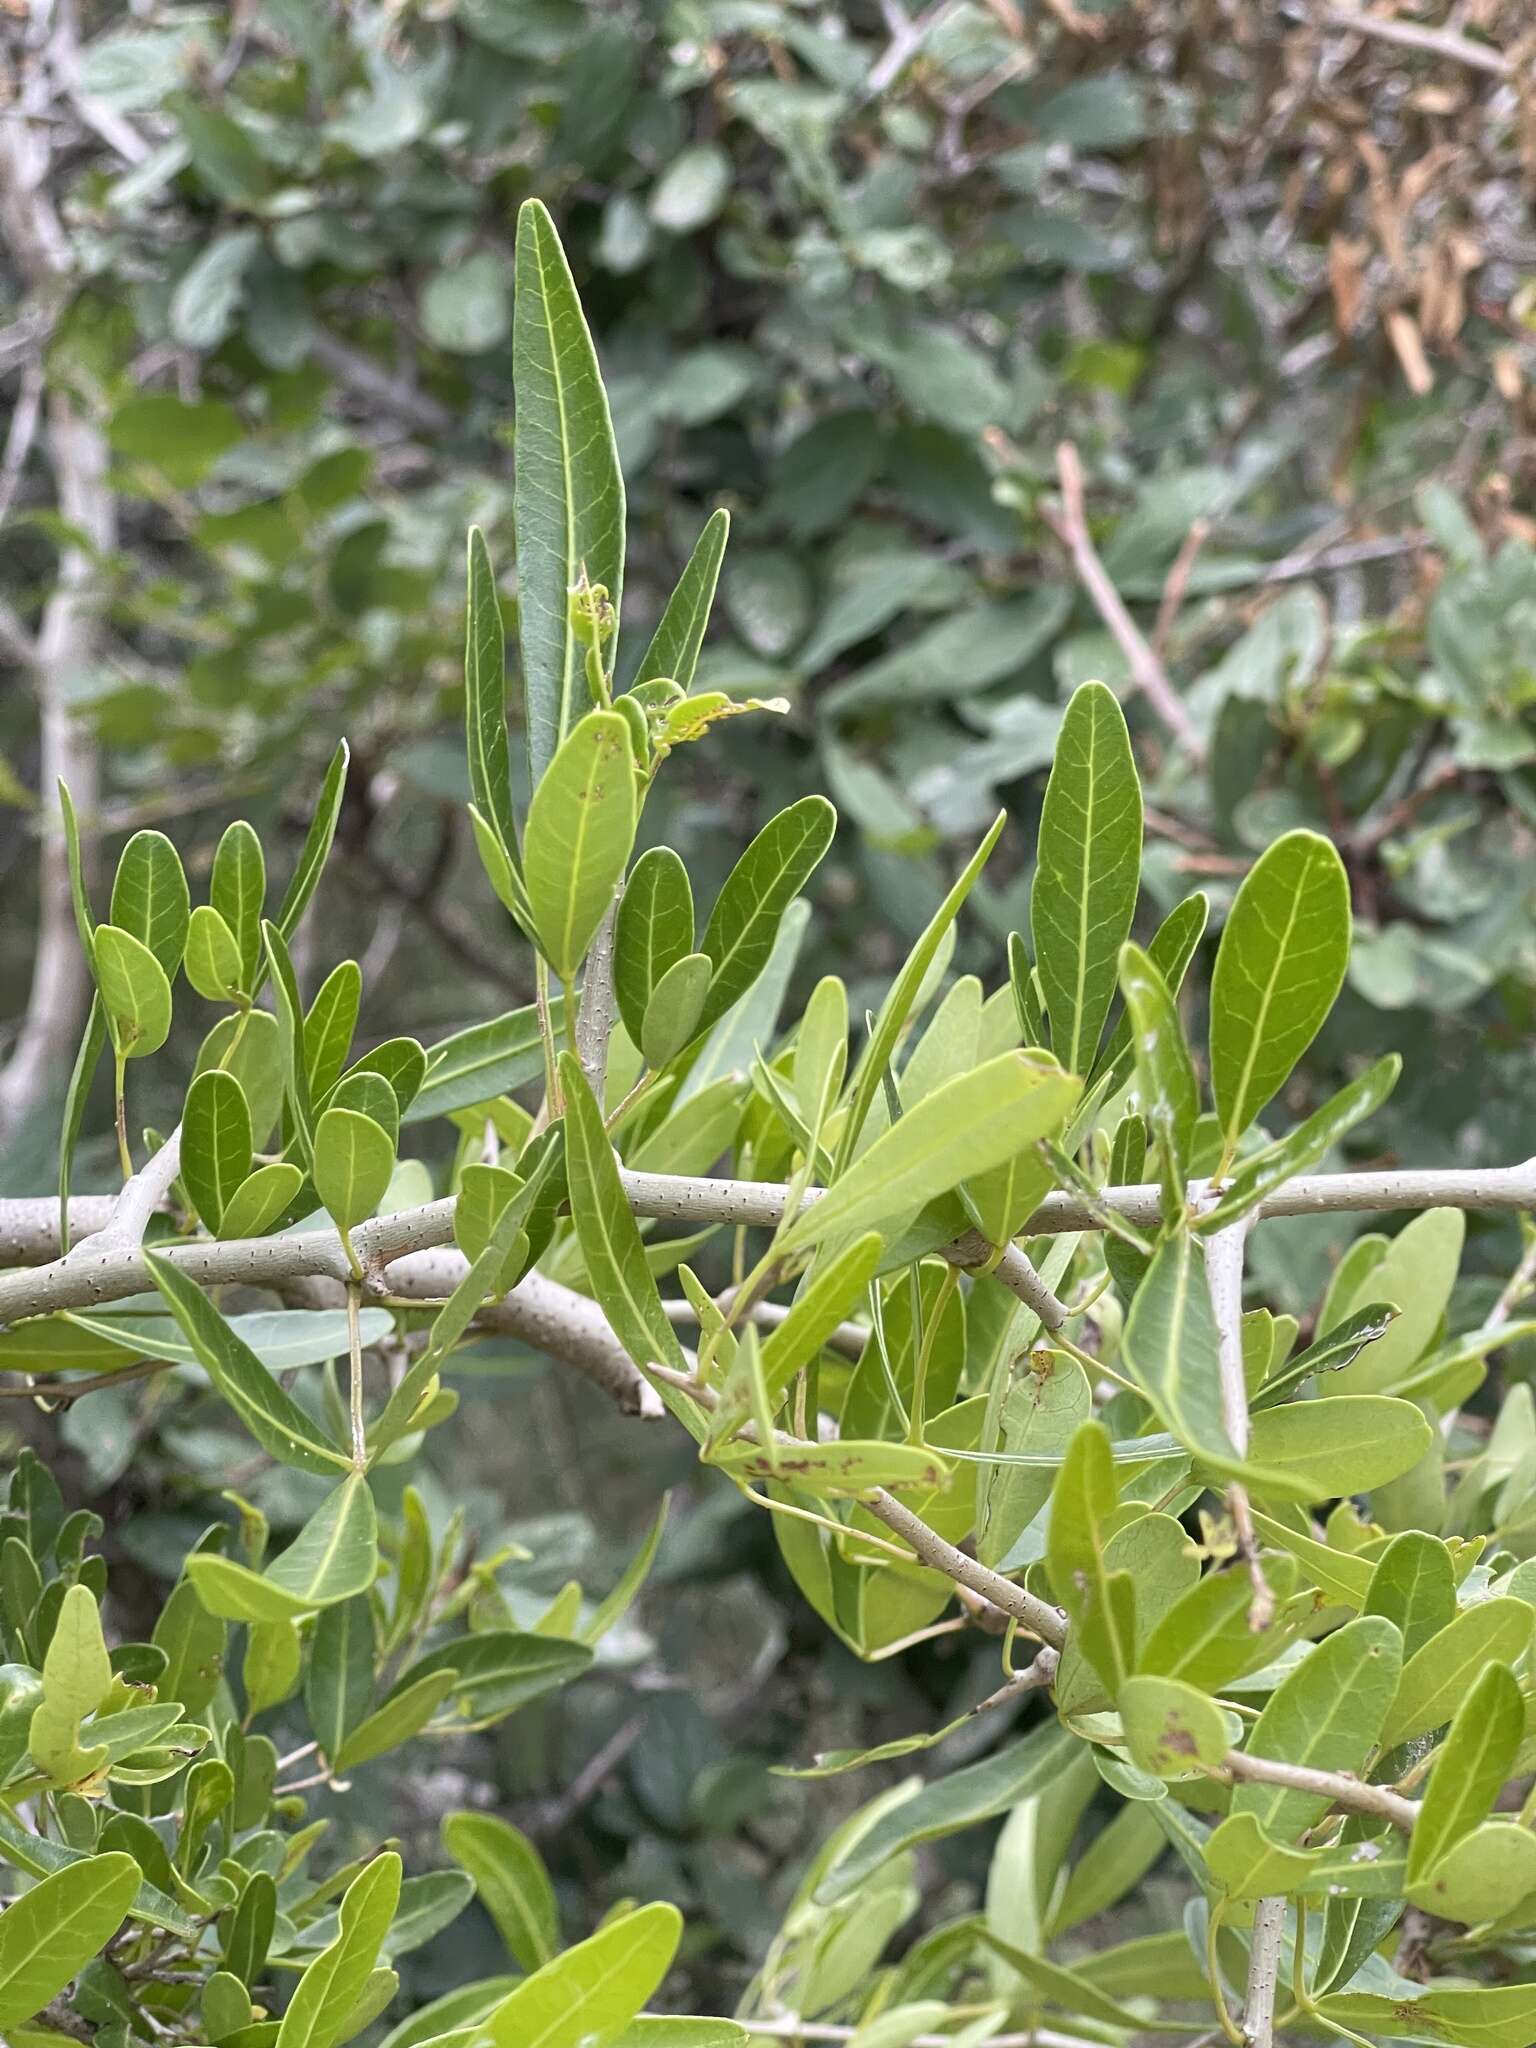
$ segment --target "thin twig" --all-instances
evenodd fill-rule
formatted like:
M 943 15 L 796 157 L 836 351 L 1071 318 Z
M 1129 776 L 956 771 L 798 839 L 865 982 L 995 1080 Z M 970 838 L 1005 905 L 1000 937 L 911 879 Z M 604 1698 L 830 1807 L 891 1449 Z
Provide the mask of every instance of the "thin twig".
M 1230 1442 L 1239 1459 L 1247 1457 L 1250 1438 L 1250 1419 L 1245 1376 L 1242 1331 L 1243 1250 L 1253 1220 L 1250 1215 L 1210 1235 L 1205 1248 L 1206 1283 L 1217 1331 L 1219 1384 L 1223 1423 Z M 1274 1617 L 1275 1597 L 1263 1572 L 1246 1486 L 1236 1479 L 1226 1488 L 1226 1497 L 1253 1588 L 1248 1620 L 1251 1631 L 1258 1633 L 1268 1628 Z
M 1501 52 L 1448 29 L 1438 29 L 1386 17 L 1375 16 L 1337 5 L 1324 9 L 1325 23 L 1338 30 L 1386 41 L 1502 78 L 1513 76 L 1514 63 Z
M 1249 1967 L 1242 2025 L 1250 2048 L 1274 2048 L 1275 2007 L 1287 1903 L 1283 1896 L 1264 1896 L 1256 1903 L 1250 1940 Z
M 1078 578 L 1127 661 L 1133 683 L 1174 738 L 1195 761 L 1204 760 L 1205 747 L 1158 656 L 1135 623 L 1095 549 L 1088 524 L 1081 463 L 1074 443 L 1065 440 L 1057 448 L 1057 464 L 1061 501 L 1059 513 L 1042 507 L 1042 515 L 1069 552 Z
M 1386 1821 L 1404 1833 L 1411 1833 L 1417 1817 L 1417 1806 L 1386 1786 L 1368 1784 L 1346 1773 L 1333 1773 L 1232 1750 L 1213 1774 L 1230 1782 L 1265 1783 L 1326 1797 L 1335 1808 Z
M 1188 584 L 1199 555 L 1211 530 L 1211 521 L 1202 517 L 1193 521 L 1166 578 L 1151 640 L 1152 651 L 1159 662 L 1165 661 L 1168 642 L 1188 588 Z

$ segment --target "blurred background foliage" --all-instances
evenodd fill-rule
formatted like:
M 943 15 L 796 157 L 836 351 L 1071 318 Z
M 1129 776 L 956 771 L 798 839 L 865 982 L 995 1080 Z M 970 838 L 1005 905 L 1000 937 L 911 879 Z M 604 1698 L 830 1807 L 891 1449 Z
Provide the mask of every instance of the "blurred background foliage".
M 1536 999 L 1536 231 L 1536 38 L 1524 0 L 1339 8 L 1313 0 L 895 0 L 834 6 L 779 0 L 463 0 L 0 3 L 0 746 L 1 988 L 19 1031 L 50 888 L 34 884 L 53 771 L 67 770 L 103 860 L 140 823 L 169 829 L 196 876 L 231 813 L 297 836 L 338 735 L 358 761 L 314 932 L 365 961 L 365 1034 L 434 1037 L 529 999 L 532 963 L 482 882 L 462 816 L 462 546 L 471 519 L 510 563 L 510 336 L 515 208 L 532 192 L 555 211 L 602 354 L 630 488 L 623 676 L 712 507 L 735 522 L 703 685 L 790 700 L 789 716 L 723 728 L 698 764 L 678 763 L 644 830 L 681 848 L 706 895 L 764 815 L 807 788 L 827 788 L 844 817 L 795 978 L 836 967 L 860 999 L 889 973 L 1000 802 L 1014 820 L 974 902 L 958 964 L 998 983 L 1006 931 L 1025 925 L 1038 798 L 1065 694 L 1092 675 L 1124 694 L 1149 791 L 1148 895 L 1163 907 L 1202 885 L 1221 911 L 1255 851 L 1292 824 L 1320 825 L 1346 856 L 1360 925 L 1347 995 L 1287 1105 L 1303 1111 L 1364 1051 L 1402 1050 L 1406 1079 L 1370 1133 L 1376 1162 L 1505 1161 L 1536 1150 L 1528 1051 Z M 829 1815 L 868 1792 L 770 1778 L 767 1765 L 928 1725 L 985 1685 L 988 1653 L 950 1636 L 897 1666 L 856 1666 L 794 1596 L 760 1517 L 688 1477 L 694 1512 L 674 1524 L 641 1612 L 583 1687 L 377 1792 L 429 1860 L 442 1807 L 477 1798 L 528 1824 L 587 1915 L 624 1894 L 678 1898 L 697 1946 L 693 2009 L 728 2009 Z M 529 1358 L 485 1350 L 456 1425 L 433 1439 L 437 1512 L 459 1503 L 481 1548 L 525 1541 L 529 1608 L 640 1529 L 656 1484 L 692 1461 Z M 165 1581 L 229 1478 L 226 1442 L 159 1411 L 152 1386 L 100 1395 L 56 1423 L 128 1569 Z M 3 1103 L 5 1192 L 43 1184 L 73 1032 L 66 989 L 27 1087 Z M 1307 1313 L 1341 1244 L 1333 1221 L 1265 1232 L 1253 1264 L 1274 1305 Z M 416 1961 L 422 1996 L 493 1964 L 489 1928 L 469 1915 Z M 943 1854 L 942 1910 L 975 1898 L 987 1847 L 969 1836 Z M 1119 629 L 1082 578 L 1082 540 L 1135 622 Z M 98 1105 L 80 1178 L 111 1176 L 110 1140 Z M 1144 686 L 1148 659 L 1188 719 L 1171 733 Z M 302 1515 L 275 1473 L 261 1502 L 280 1524 Z M 1087 476 L 1082 534 L 1072 526 L 1072 462 Z M 1157 1923 L 1154 1880 L 1121 1915 Z

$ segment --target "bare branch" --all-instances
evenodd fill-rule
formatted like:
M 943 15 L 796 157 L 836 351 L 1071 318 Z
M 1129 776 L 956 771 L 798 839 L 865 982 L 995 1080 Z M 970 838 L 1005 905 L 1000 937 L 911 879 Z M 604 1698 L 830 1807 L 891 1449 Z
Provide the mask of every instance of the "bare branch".
M 1327 1797 L 1334 1806 L 1342 1810 L 1387 1821 L 1404 1833 L 1411 1833 L 1417 1817 L 1417 1806 L 1387 1786 L 1370 1785 L 1346 1773 L 1332 1773 L 1232 1750 L 1216 1774 L 1231 1782 L 1255 1782 L 1275 1785 Z
M 1275 2007 L 1287 1903 L 1283 1896 L 1265 1896 L 1255 1906 L 1250 1944 L 1249 1967 L 1242 2023 L 1250 2048 L 1274 2048 Z
M 1058 445 L 1057 456 L 1061 504 L 1060 513 L 1042 513 L 1069 552 L 1078 578 L 1127 661 L 1134 684 L 1172 736 L 1197 761 L 1205 759 L 1205 747 L 1156 652 L 1133 620 L 1095 549 L 1087 521 L 1082 468 L 1075 444 L 1067 440 Z
M 1250 1426 L 1242 1337 L 1242 1297 L 1244 1246 L 1254 1218 L 1248 1216 L 1216 1232 L 1207 1241 L 1205 1257 L 1206 1282 L 1217 1331 L 1219 1382 L 1223 1421 L 1228 1438 L 1240 1459 L 1248 1455 Z M 1248 1624 L 1255 1633 L 1264 1631 L 1274 1618 L 1275 1597 L 1264 1575 L 1246 1486 L 1235 1479 L 1225 1493 L 1254 1590 Z
M 576 1036 L 578 1058 L 596 1099 L 603 1102 L 608 1061 L 608 1051 L 617 1013 L 613 974 L 613 959 L 618 899 L 616 895 L 597 931 L 588 954 L 581 991 Z
M 151 1218 L 162 1206 L 180 1170 L 181 1123 L 140 1171 L 129 1178 L 116 1198 L 107 1222 L 97 1231 L 72 1246 L 63 1263 L 80 1262 L 84 1257 L 141 1248 Z
M 1514 66 L 1511 60 L 1494 47 L 1476 42 L 1450 29 L 1438 29 L 1393 18 L 1377 16 L 1342 6 L 1329 6 L 1323 11 L 1327 25 L 1341 31 L 1374 38 L 1428 54 L 1502 78 L 1513 77 Z

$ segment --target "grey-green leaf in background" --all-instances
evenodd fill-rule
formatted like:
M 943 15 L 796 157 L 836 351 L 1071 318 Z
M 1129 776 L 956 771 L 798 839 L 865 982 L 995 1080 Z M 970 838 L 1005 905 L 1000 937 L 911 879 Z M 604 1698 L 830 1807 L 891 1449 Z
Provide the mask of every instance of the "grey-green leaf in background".
M 525 716 L 531 785 L 535 790 L 587 700 L 582 649 L 569 617 L 569 594 L 582 580 L 605 587 L 616 613 L 621 605 L 625 541 L 625 496 L 608 405 L 592 340 L 554 224 L 542 203 L 528 199 L 518 213 L 513 351 L 515 479 L 514 522 L 519 591 L 519 635 L 525 687 Z
M 1139 889 L 1142 836 L 1142 797 L 1124 716 L 1111 690 L 1091 681 L 1075 691 L 1063 719 L 1041 815 L 1037 866 L 1031 898 L 1031 921 L 1037 970 L 1044 993 L 1054 1052 L 1069 1071 L 1086 1076 L 1093 1061 L 1114 993 L 1119 952 L 1130 932 Z

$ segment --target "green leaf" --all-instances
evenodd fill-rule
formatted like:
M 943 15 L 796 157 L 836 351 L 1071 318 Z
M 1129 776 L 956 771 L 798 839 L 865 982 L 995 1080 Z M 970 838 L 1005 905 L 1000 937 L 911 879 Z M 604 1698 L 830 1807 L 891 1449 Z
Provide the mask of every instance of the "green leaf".
M 1415 1217 L 1392 1239 L 1383 1256 L 1362 1277 L 1356 1290 L 1339 1307 L 1349 1314 L 1369 1302 L 1392 1302 L 1400 1311 L 1391 1328 L 1334 1382 L 1340 1391 L 1353 1394 L 1391 1390 L 1434 1342 L 1458 1273 L 1465 1238 L 1466 1218 L 1460 1209 L 1437 1208 Z
M 1401 1669 L 1401 1637 L 1392 1622 L 1373 1616 L 1356 1619 L 1325 1638 L 1279 1684 L 1243 1745 L 1247 1753 L 1332 1773 L 1359 1773 L 1376 1742 Z M 1252 1813 L 1272 1839 L 1292 1841 L 1328 1811 L 1328 1795 L 1257 1783 L 1242 1783 L 1232 1792 L 1232 1813 Z
M 145 1258 L 150 1274 L 215 1387 L 259 1444 L 281 1462 L 321 1476 L 333 1476 L 337 1468 L 347 1469 L 351 1461 L 335 1448 L 207 1299 L 201 1289 L 164 1256 L 146 1250 Z
M 1348 1084 L 1282 1139 L 1243 1160 L 1226 1184 L 1218 1202 L 1199 1217 L 1197 1227 L 1203 1235 L 1226 1226 L 1252 1211 L 1271 1193 L 1295 1176 L 1310 1171 L 1356 1124 L 1375 1112 L 1390 1094 L 1401 1071 L 1401 1056 L 1390 1053 Z
M 1315 1374 L 1341 1370 L 1355 1359 L 1366 1345 L 1379 1340 L 1396 1318 L 1396 1309 L 1383 1303 L 1373 1302 L 1331 1327 L 1325 1336 L 1291 1359 L 1262 1384 L 1250 1403 L 1254 1412 L 1278 1403 Z
M 262 962 L 261 924 L 266 890 L 265 862 L 260 842 L 250 823 L 239 819 L 224 831 L 215 853 L 209 882 L 209 903 L 238 943 L 241 962 L 241 986 L 248 995 L 253 991 Z
M 505 635 L 496 584 L 482 530 L 472 525 L 468 534 L 465 672 L 467 744 L 471 793 L 476 808 L 493 828 L 504 850 L 510 852 L 518 845 L 511 796 L 506 704 Z
M 635 2017 L 657 1989 L 671 1965 L 683 1929 L 680 1913 L 670 1904 L 650 1904 L 623 1916 L 528 1976 L 480 2025 L 476 2033 L 494 2048 L 601 2048 Z
M 78 1783 L 100 1769 L 108 1758 L 105 1746 L 80 1747 L 81 1722 L 96 1712 L 112 1682 L 112 1672 L 103 1637 L 97 1599 L 85 1585 L 76 1584 L 64 1593 L 42 1670 L 43 1698 L 32 1714 L 28 1740 L 33 1761 L 58 1785 Z
M 683 573 L 666 606 L 631 687 L 662 677 L 673 680 L 686 690 L 692 682 L 715 594 L 720 568 L 729 535 L 729 513 L 721 507 L 710 515 Z
M 185 949 L 184 966 L 187 980 L 195 991 L 209 1001 L 232 1002 L 242 993 L 243 967 L 240 947 L 233 933 L 218 911 L 207 905 L 201 905 L 191 912 Z
M 1051 1497 L 1045 1561 L 1055 1596 L 1073 1622 L 1072 1646 L 1100 1674 L 1113 1696 L 1118 1690 L 1134 1657 L 1135 1609 L 1129 1574 L 1112 1571 L 1107 1559 L 1107 1524 L 1119 1501 L 1110 1441 L 1101 1423 L 1083 1422 L 1069 1442 Z
M 1440 1859 L 1487 1817 L 1514 1767 L 1525 1729 L 1525 1703 L 1514 1673 L 1503 1663 L 1490 1663 L 1463 1696 L 1435 1761 L 1410 1839 L 1406 1882 L 1411 1889 L 1430 1876 Z
M 572 1213 L 590 1287 L 626 1351 L 639 1364 L 657 1361 L 679 1370 L 688 1369 L 680 1343 L 665 1314 L 619 1174 L 601 1112 L 579 1063 L 567 1052 L 559 1057 L 560 1082 L 566 1108 L 566 1151 Z M 688 1416 L 696 1434 L 700 1428 L 696 1417 Z M 692 1406 L 680 1397 L 684 1415 Z
M 0 2026 L 15 2028 L 49 2004 L 116 1933 L 134 1900 L 142 1879 L 133 1857 L 119 1852 L 85 1858 L 54 1873 L 11 1902 L 0 1918 Z
M 653 990 L 645 1012 L 639 1043 L 648 1066 L 663 1067 L 698 1035 L 712 972 L 712 963 L 705 953 L 691 953 L 678 960 L 663 976 Z
M 874 1441 L 840 1440 L 826 1443 L 798 1442 L 765 1449 L 753 1444 L 735 1445 L 715 1454 L 720 1467 L 733 1475 L 754 1480 L 776 1479 L 818 1495 L 857 1497 L 877 1488 L 935 1488 L 944 1485 L 950 1473 L 937 1453 L 922 1446 Z
M 635 863 L 621 900 L 615 928 L 614 979 L 621 1017 L 633 1042 L 639 1046 L 652 993 L 669 971 L 692 952 L 695 926 L 691 886 L 682 859 L 669 847 L 661 846 L 648 849 Z
M 1434 1914 L 1470 1925 L 1501 1919 L 1514 1912 L 1523 1918 L 1522 1905 L 1536 1889 L 1536 1835 L 1523 1825 L 1508 1819 L 1485 1821 L 1460 1837 L 1422 1876 L 1408 1885 L 1411 1902 Z
M 124 1058 L 144 1057 L 161 1049 L 169 1033 L 172 1016 L 172 994 L 168 977 L 154 955 L 136 937 L 109 924 L 98 925 L 94 938 L 94 963 L 99 991 L 115 1049 Z
M 216 1235 L 226 1239 L 260 1236 L 266 1233 L 291 1205 L 304 1182 L 303 1170 L 288 1162 L 271 1162 L 256 1168 L 234 1191 L 226 1206 Z
M 1199 1110 L 1198 1087 L 1177 1006 L 1164 979 L 1150 957 L 1138 947 L 1126 943 L 1119 956 L 1119 975 L 1129 1021 L 1140 1111 L 1161 1154 L 1164 1218 L 1175 1224 L 1184 1207 L 1189 1151 Z
M 1217 1468 L 1248 1479 L 1256 1492 L 1291 1501 L 1314 1502 L 1380 1487 L 1413 1468 L 1432 1440 L 1431 1426 L 1414 1403 L 1378 1396 L 1339 1396 L 1270 1408 L 1253 1416 L 1247 1461 L 1212 1461 Z
M 198 1050 L 193 1073 L 221 1069 L 231 1074 L 244 1089 L 251 1116 L 254 1145 L 263 1148 L 282 1110 L 284 1086 L 283 1034 L 277 1018 L 268 1010 L 256 1008 L 218 1019 Z
M 535 791 L 585 702 L 583 651 L 570 620 L 569 594 L 581 581 L 605 587 L 616 614 L 621 608 L 625 539 L 625 495 L 609 409 L 589 331 L 553 221 L 539 200 L 527 200 L 518 212 L 513 350 L 515 484 L 513 509 L 530 785 Z
M 593 711 L 574 725 L 542 775 L 530 803 L 524 839 L 524 878 L 543 953 L 559 979 L 570 983 L 611 903 L 632 849 L 637 819 L 635 777 L 629 730 L 625 720 L 613 712 Z
M 120 858 L 112 892 L 109 923 L 133 936 L 153 955 L 168 978 L 174 976 L 182 961 L 189 924 L 189 891 L 179 855 L 170 840 L 158 831 L 139 831 L 128 840 Z
M 341 742 L 332 756 L 313 817 L 293 875 L 283 897 L 275 921 L 276 930 L 285 943 L 291 940 L 320 880 L 332 844 L 343 800 L 350 755 L 346 741 Z
M 613 1587 L 578 1630 L 580 1639 L 585 1644 L 595 1647 L 629 1610 L 649 1574 L 664 1535 L 672 1494 L 663 1494 L 656 1516 L 646 1537 Z
M 1209 899 L 1200 891 L 1175 906 L 1155 932 L 1145 952 L 1161 976 L 1171 996 L 1177 997 L 1189 964 L 1205 930 L 1209 913 Z M 1116 1094 L 1131 1070 L 1132 1058 L 1130 1016 L 1123 1012 L 1092 1074 L 1093 1079 L 1104 1073 L 1110 1074 L 1109 1095 Z
M 1123 714 L 1112 692 L 1103 683 L 1087 682 L 1075 691 L 1062 721 L 1041 814 L 1037 867 L 1031 898 L 1031 921 L 1036 963 L 1050 1025 L 1053 1050 L 1069 1072 L 1085 1075 L 1093 1062 L 1115 990 L 1118 955 L 1131 929 L 1139 888 L 1142 835 L 1142 793 Z
M 304 1164 L 313 1156 L 314 1120 L 304 1055 L 303 1013 L 297 981 L 286 942 L 278 926 L 267 920 L 262 928 L 269 969 L 272 974 L 286 1095 Z
M 1317 2011 L 1331 2024 L 1384 2040 L 1412 2040 L 1434 2044 L 1435 2048 L 1457 2043 L 1459 2048 L 1527 2048 L 1536 2030 L 1536 1984 L 1438 1988 L 1432 1984 L 1417 1995 L 1404 1992 L 1390 1996 L 1363 1992 L 1333 1993 L 1318 2000 Z
M 345 1233 L 374 1214 L 394 1172 L 395 1152 L 387 1132 L 373 1119 L 348 1108 L 331 1108 L 321 1116 L 315 1130 L 313 1176 L 317 1194 L 340 1231 Z
M 457 1682 L 458 1672 L 453 1668 L 447 1668 L 428 1674 L 399 1693 L 373 1713 L 361 1719 L 341 1743 L 334 1759 L 338 1773 L 348 1772 L 402 1745 L 429 1724 Z
M 542 1694 L 566 1684 L 590 1667 L 594 1653 L 587 1644 L 533 1632 L 501 1629 L 468 1635 L 428 1654 L 406 1670 L 386 1700 L 386 1706 L 431 1675 L 451 1668 L 455 1673 L 451 1709 L 441 1712 L 429 1726 L 432 1732 L 460 1733 L 490 1726 Z
M 1025 1147 L 1060 1130 L 1076 1101 L 1080 1086 L 1074 1077 L 1010 1051 L 942 1085 L 878 1137 L 822 1197 L 800 1216 L 781 1241 L 785 1250 L 910 1215 L 968 1175 L 979 1175 L 1005 1163 Z
M 324 1756 L 336 1765 L 349 1732 L 363 1717 L 373 1685 L 375 1646 L 372 1610 L 365 1594 L 323 1608 L 314 1625 L 303 1696 L 311 1730 Z
M 836 1165 L 839 1173 L 852 1158 L 863 1126 L 918 997 L 941 946 L 1001 834 L 1007 815 L 1000 812 L 972 857 L 914 945 L 879 1009 L 872 1034 L 856 1069 L 853 1094 L 838 1146 Z
M 783 1320 L 763 1341 L 759 1360 L 764 1397 L 770 1414 L 776 1412 L 795 1376 L 814 1360 L 853 1304 L 861 1299 L 878 1266 L 884 1241 L 873 1232 L 856 1239 L 830 1260 L 819 1259 L 804 1289 Z M 709 1433 L 716 1441 L 733 1432 L 751 1411 L 750 1389 L 737 1382 L 734 1370 L 726 1379 Z
M 719 893 L 700 946 L 714 966 L 699 1029 L 713 1025 L 752 986 L 767 964 L 784 912 L 806 884 L 831 844 L 837 821 L 835 809 L 824 797 L 812 794 L 781 810 L 761 828 L 735 865 Z
M 346 960 L 339 963 L 326 978 L 310 1006 L 303 1026 L 303 1054 L 308 1085 L 313 1101 L 325 1097 L 343 1071 L 357 1019 L 361 997 L 361 971 L 356 961 Z
M 1211 986 L 1210 1065 L 1216 1107 L 1229 1153 L 1254 1119 L 1281 1088 L 1327 1016 L 1342 985 L 1349 954 L 1351 919 L 1348 881 L 1341 858 L 1329 839 L 1298 829 L 1283 836 L 1259 858 L 1239 888 L 1221 938 Z
M 403 1122 L 413 1123 L 487 1102 L 537 1077 L 542 1072 L 543 1056 L 536 1006 L 530 1005 L 459 1032 L 429 1049 L 421 1088 L 402 1115 Z M 557 1034 L 565 1027 L 563 997 L 551 1002 L 551 1022 Z
M 1531 1648 L 1536 1615 L 1522 1600 L 1501 1597 L 1485 1600 L 1464 1610 L 1409 1657 L 1382 1727 L 1382 1746 L 1390 1748 L 1428 1734 L 1444 1725 L 1462 1705 L 1486 1668 L 1496 1664 L 1517 1665 Z
M 229 1073 L 215 1070 L 198 1074 L 187 1091 L 182 1122 L 181 1175 L 197 1212 L 211 1232 L 218 1233 L 228 1204 L 252 1170 L 251 1119 L 243 1088 Z
M 1406 1680 L 1418 1651 L 1454 1621 L 1457 1611 L 1454 1565 L 1447 1544 L 1433 1536 L 1412 1529 L 1395 1536 L 1375 1562 L 1364 1612 L 1383 1615 L 1397 1626 L 1403 1638 Z
M 1175 2022 L 1149 2020 L 1098 1991 L 1088 1973 L 1070 1969 L 1008 1943 L 989 1928 L 978 1929 L 982 1940 L 1025 1980 L 1037 1996 L 1103 2026 L 1150 2032 L 1185 2032 L 1189 2029 Z
M 819 1905 L 832 1906 L 856 1893 L 883 1864 L 917 1844 L 945 1837 L 995 1817 L 1051 1785 L 1074 1752 L 1077 1737 L 1050 1721 L 998 1753 L 920 1786 L 909 1780 L 909 1793 L 892 1803 L 818 1882 L 814 1896 Z
M 371 1586 L 378 1567 L 376 1513 L 365 1479 L 354 1473 L 330 1494 L 287 1549 L 261 1574 L 212 1552 L 193 1552 L 186 1560 L 186 1569 L 208 1611 L 229 1620 L 260 1623 L 294 1618 L 351 1598 Z
M 1229 1746 L 1225 1713 L 1204 1693 L 1179 1680 L 1143 1674 L 1129 1678 L 1117 1693 L 1116 1706 L 1131 1754 L 1138 1766 L 1159 1778 L 1176 1778 L 1192 1774 L 1197 1765 L 1220 1766 Z
M 478 1894 L 514 1960 L 525 1972 L 535 1972 L 554 1958 L 559 1944 L 559 1912 L 554 1890 L 540 1853 L 523 1833 L 501 1818 L 484 1813 L 459 1812 L 447 1815 L 440 1826 L 443 1849 L 471 1875 Z
M 1124 1334 L 1123 1353 L 1126 1367 L 1165 1427 L 1191 1453 L 1235 1458 L 1222 1415 L 1217 1332 L 1202 1261 L 1187 1228 L 1181 1227 L 1162 1238 L 1133 1301 Z
M 996 1450 L 1011 1456 L 1042 1454 L 1060 1458 L 1092 1410 L 1092 1394 L 1081 1365 L 1063 1353 L 1027 1352 L 1011 1367 L 1014 1376 L 1000 1404 Z M 977 1555 L 984 1564 L 997 1568 L 1049 1499 L 1056 1474 L 1055 1469 L 1000 1464 L 981 1467 L 977 1475 Z
M 276 2048 L 333 2048 L 346 2037 L 347 2025 L 369 1980 L 396 1911 L 401 1889 L 401 1861 L 392 1851 L 377 1856 L 349 1885 L 339 1908 L 339 1931 L 334 1941 L 304 1970 L 285 2012 L 276 2039 Z

